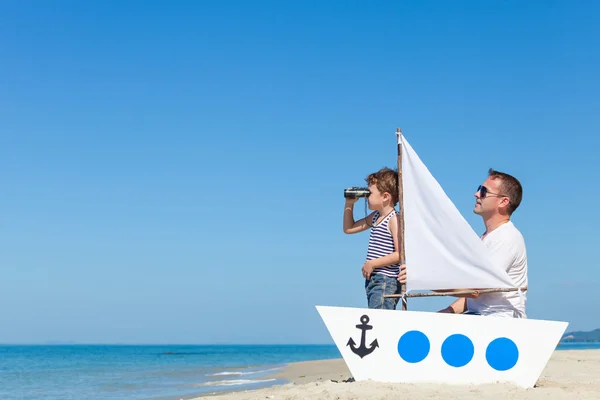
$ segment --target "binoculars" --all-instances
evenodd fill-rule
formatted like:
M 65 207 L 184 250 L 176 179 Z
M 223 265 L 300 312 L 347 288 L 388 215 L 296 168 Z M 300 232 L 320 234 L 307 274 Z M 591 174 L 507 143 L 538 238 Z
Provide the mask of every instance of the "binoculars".
M 352 187 L 344 190 L 344 197 L 353 199 L 355 198 L 359 198 L 363 197 L 368 198 L 370 194 L 370 190 L 368 188 L 362 187 Z

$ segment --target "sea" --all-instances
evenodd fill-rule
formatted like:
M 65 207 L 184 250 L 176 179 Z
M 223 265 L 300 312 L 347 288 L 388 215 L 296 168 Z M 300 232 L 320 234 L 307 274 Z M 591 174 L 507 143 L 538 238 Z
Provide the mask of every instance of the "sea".
M 0 345 L 0 400 L 66 400 L 75 399 L 98 400 L 176 400 L 225 391 L 255 389 L 286 383 L 270 376 L 291 362 L 337 358 L 342 357 L 334 345 Z M 567 343 L 559 346 L 556 350 L 581 349 L 600 349 L 600 343 Z
M 36 399 L 53 400 L 178 400 L 223 391 L 253 389 L 285 383 L 270 376 L 283 368 L 287 363 L 300 361 L 339 358 L 340 354 L 335 345 L 0 345 L 0 400 L 32 400 Z

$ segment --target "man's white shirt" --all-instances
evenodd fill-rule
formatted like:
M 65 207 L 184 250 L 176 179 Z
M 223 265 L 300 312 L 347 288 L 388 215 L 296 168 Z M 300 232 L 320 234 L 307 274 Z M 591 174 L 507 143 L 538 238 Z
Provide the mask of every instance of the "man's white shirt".
M 517 287 L 528 286 L 528 272 L 526 248 L 523 236 L 510 220 L 496 228 L 483 238 L 483 242 L 489 250 L 493 261 L 504 269 Z M 484 315 L 490 315 L 504 317 L 526 318 L 526 292 L 511 291 L 513 292 L 483 293 L 477 298 L 467 298 L 467 310 Z

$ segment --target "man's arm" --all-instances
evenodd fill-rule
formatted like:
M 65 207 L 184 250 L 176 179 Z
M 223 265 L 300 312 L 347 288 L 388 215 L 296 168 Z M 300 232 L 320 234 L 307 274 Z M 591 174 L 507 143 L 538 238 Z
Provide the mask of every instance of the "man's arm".
M 406 265 L 402 264 L 400 267 L 400 272 L 397 279 L 401 284 L 406 284 L 407 278 L 406 269 Z M 449 293 L 467 291 L 474 291 L 480 289 L 450 289 L 446 290 L 431 290 L 434 292 L 441 293 L 439 292 L 445 293 Z M 460 299 L 471 298 L 476 298 L 480 296 L 480 293 L 472 293 L 474 294 L 462 295 L 458 295 L 454 296 Z
M 440 313 L 448 313 L 461 314 L 467 311 L 467 301 L 466 297 L 478 297 L 478 295 L 461 296 L 453 303 L 449 306 L 444 309 L 437 311 Z M 400 273 L 398 277 L 398 281 L 403 284 L 407 283 L 406 282 L 406 265 L 402 264 Z M 434 292 L 439 292 L 438 290 Z
M 444 313 L 448 313 L 461 314 L 467 311 L 467 299 L 463 297 L 459 297 L 456 301 L 446 308 L 439 311 L 437 312 Z
M 487 246 L 492 262 L 496 263 L 502 268 L 507 271 L 513 263 L 515 256 L 513 251 L 509 251 L 512 245 L 512 243 L 504 241 L 495 241 L 489 246 Z M 472 288 L 470 289 L 463 289 L 443 290 L 435 291 L 438 292 L 447 292 L 472 291 L 481 290 L 476 288 Z M 465 295 L 461 295 L 455 296 L 461 298 L 476 298 L 480 296 L 480 293 L 473 294 Z
M 361 232 L 367 230 L 371 226 L 366 222 L 370 219 L 372 219 L 374 212 L 373 212 L 366 217 L 354 222 L 353 210 L 354 204 L 358 199 L 346 199 L 344 210 L 343 223 L 343 229 L 344 233 L 349 234 L 353 234 Z

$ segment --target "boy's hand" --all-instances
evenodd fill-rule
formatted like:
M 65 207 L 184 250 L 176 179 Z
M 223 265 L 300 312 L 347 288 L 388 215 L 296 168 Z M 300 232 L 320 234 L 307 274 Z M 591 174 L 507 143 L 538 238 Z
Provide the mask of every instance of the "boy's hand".
M 400 267 L 400 272 L 397 279 L 401 284 L 405 284 L 406 282 L 406 265 L 404 264 L 403 263 Z
M 373 271 L 373 267 L 370 261 L 368 261 L 364 263 L 362 270 L 363 276 L 365 279 L 369 279 L 371 274 Z
M 352 205 L 358 201 L 360 199 L 358 198 L 346 198 L 345 201 L 346 199 L 346 204 L 347 206 Z

